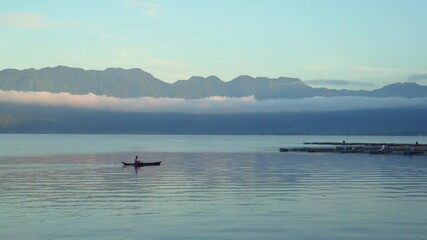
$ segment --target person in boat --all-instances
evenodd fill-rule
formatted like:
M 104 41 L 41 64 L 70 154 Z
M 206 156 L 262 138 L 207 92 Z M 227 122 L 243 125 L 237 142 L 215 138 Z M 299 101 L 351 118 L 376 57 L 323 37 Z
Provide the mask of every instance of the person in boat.
M 136 156 L 134 162 L 134 164 L 138 165 L 139 163 L 140 165 L 140 161 L 138 160 L 138 156 Z

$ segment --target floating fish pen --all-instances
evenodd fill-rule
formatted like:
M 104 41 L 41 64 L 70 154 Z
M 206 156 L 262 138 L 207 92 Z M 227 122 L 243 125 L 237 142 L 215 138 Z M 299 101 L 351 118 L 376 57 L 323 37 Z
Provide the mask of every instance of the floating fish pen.
M 296 152 L 319 153 L 357 153 L 380 154 L 392 154 L 415 155 L 421 155 L 427 153 L 427 144 L 419 144 L 417 141 L 415 144 L 401 143 L 347 143 L 345 141 L 341 142 L 304 142 L 305 145 L 318 145 L 311 147 L 281 148 L 278 150 L 281 152 Z

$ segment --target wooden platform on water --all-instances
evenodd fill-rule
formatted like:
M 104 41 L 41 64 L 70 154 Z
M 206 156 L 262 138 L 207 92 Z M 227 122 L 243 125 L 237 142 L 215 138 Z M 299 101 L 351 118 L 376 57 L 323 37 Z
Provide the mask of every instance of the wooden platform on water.
M 279 151 L 282 152 L 296 152 L 319 153 L 357 153 L 380 154 L 390 154 L 413 155 L 422 155 L 427 153 L 427 144 L 420 144 L 416 141 L 415 144 L 403 143 L 366 143 L 360 142 L 348 143 L 344 141 L 342 142 L 304 142 L 305 145 L 317 145 L 317 147 L 307 147 L 285 148 L 280 148 Z
M 393 146 L 412 146 L 423 147 L 427 148 L 427 144 L 419 144 L 418 142 L 412 143 L 376 143 L 368 142 L 370 143 L 364 142 L 366 143 L 360 142 L 348 142 L 342 141 L 344 142 L 304 142 L 305 145 L 336 145 L 334 146 L 340 145 L 355 146 L 353 145 L 364 146 L 380 146 L 384 145 L 392 147 Z

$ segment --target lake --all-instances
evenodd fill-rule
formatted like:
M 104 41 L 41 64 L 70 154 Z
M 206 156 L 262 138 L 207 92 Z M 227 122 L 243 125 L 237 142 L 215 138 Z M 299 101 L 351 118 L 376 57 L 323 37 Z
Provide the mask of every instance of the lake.
M 0 239 L 400 239 L 425 239 L 427 232 L 427 156 L 380 155 L 321 153 L 278 153 L 279 147 L 300 146 L 305 141 L 388 142 L 427 143 L 427 137 L 381 136 L 286 136 L 124 135 L 49 135 L 5 134 L 0 136 Z M 142 161 L 162 161 L 162 165 L 135 169 L 131 167 L 122 168 L 121 161 L 132 162 L 135 155 L 139 155 Z

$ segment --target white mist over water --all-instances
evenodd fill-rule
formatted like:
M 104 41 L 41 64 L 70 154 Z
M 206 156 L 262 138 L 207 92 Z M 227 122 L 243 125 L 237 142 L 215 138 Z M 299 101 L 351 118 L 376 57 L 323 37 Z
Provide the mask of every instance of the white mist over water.
M 131 98 L 125 99 L 107 96 L 101 96 L 90 93 L 85 95 L 78 95 L 67 93 L 33 92 L 6 91 L 0 90 L 0 102 L 34 105 L 72 107 L 88 109 L 105 110 L 125 112 L 172 112 L 195 113 L 221 113 L 254 112 L 309 111 L 325 111 L 390 108 L 419 107 L 427 107 L 427 98 L 409 98 L 391 97 L 383 98 L 361 97 L 314 97 L 298 99 L 286 99 L 256 100 L 254 96 L 240 97 L 228 97 L 216 96 L 200 99 L 160 98 L 149 97 Z

